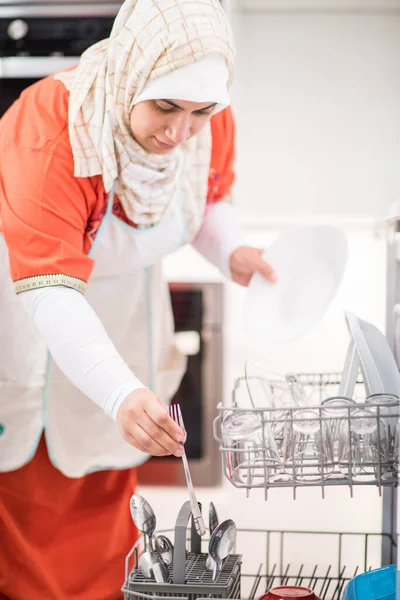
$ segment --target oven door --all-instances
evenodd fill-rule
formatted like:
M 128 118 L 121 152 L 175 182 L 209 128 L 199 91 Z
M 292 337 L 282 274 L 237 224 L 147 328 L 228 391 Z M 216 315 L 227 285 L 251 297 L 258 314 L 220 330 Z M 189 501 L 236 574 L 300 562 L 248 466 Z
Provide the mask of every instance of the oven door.
M 223 283 L 170 283 L 171 298 L 174 316 L 177 346 L 188 356 L 187 370 L 179 388 L 171 402 L 180 404 L 187 433 L 185 448 L 194 485 L 199 486 L 213 486 L 221 483 L 222 475 L 220 455 L 217 442 L 213 439 L 213 421 L 216 415 L 216 405 L 223 400 Z M 138 468 L 138 478 L 140 485 L 179 486 L 186 485 L 182 460 L 172 456 L 162 458 L 154 457 Z
M 73 66 L 77 64 L 82 53 L 90 46 L 109 36 L 119 4 L 109 4 L 73 3 L 69 0 L 67 4 L 42 3 L 38 0 L 34 4 L 15 2 L 11 5 L 0 0 L 0 117 L 19 96 L 24 89 L 38 80 Z
M 79 59 L 78 57 L 4 57 L 0 59 L 0 116 L 2 116 L 11 105 L 20 95 L 24 89 L 45 77 L 76 65 Z

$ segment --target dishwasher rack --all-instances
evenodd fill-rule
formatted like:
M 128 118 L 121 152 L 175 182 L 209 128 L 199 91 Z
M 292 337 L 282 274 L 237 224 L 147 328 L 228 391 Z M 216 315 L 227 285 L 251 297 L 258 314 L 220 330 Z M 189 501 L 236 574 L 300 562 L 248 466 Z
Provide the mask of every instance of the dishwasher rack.
M 356 404 L 346 409 L 328 408 L 320 404 L 324 399 L 337 397 L 341 378 L 340 373 L 304 373 L 295 376 L 302 387 L 306 405 L 274 408 L 264 406 L 255 408 L 249 405 L 249 397 L 243 402 L 242 395 L 249 383 L 244 376 L 235 381 L 231 406 L 217 405 L 218 415 L 214 421 L 214 437 L 219 442 L 224 475 L 235 487 L 247 489 L 247 496 L 252 488 L 263 488 L 267 500 L 270 488 L 292 488 L 294 499 L 298 487 L 320 487 L 324 498 L 326 488 L 330 486 L 347 486 L 352 497 L 354 487 L 361 485 L 375 485 L 381 495 L 383 487 L 398 487 L 398 457 L 400 434 L 396 438 L 396 446 L 390 457 L 381 450 L 385 441 L 383 431 L 382 406 L 365 404 L 365 392 L 362 380 L 358 378 L 353 399 L 357 400 Z M 261 436 L 257 442 L 226 441 L 221 432 L 224 420 L 235 413 L 259 418 Z M 373 452 L 366 435 L 360 435 L 356 445 L 354 432 L 355 424 L 360 421 L 360 410 L 367 410 L 368 417 L 363 420 L 375 426 L 377 451 Z M 347 453 L 342 461 L 335 461 L 331 430 L 339 426 Z M 304 422 L 312 425 L 316 422 L 318 433 L 314 435 L 304 432 Z M 274 381 L 255 378 L 263 385 L 274 386 Z M 399 406 L 394 409 L 396 420 L 399 415 Z M 305 412 L 314 416 L 304 419 Z
M 312 588 L 317 596 L 323 600 L 340 600 L 346 585 L 355 575 L 380 567 L 380 549 L 385 537 L 390 538 L 387 534 L 372 533 L 277 530 L 249 529 L 238 529 L 236 549 L 242 555 L 241 588 L 240 599 L 250 599 L 259 598 L 271 587 L 283 585 L 297 585 Z M 125 581 L 123 586 L 124 600 L 155 599 L 159 598 L 187 600 L 191 600 L 191 594 L 168 594 L 168 584 L 151 584 L 146 591 L 134 589 L 138 571 L 138 550 L 143 543 L 140 537 L 125 559 Z M 201 551 L 207 553 L 208 541 L 205 537 L 201 539 Z M 174 530 L 157 531 L 172 538 Z M 190 533 L 188 530 L 187 541 L 187 550 L 190 544 Z M 395 544 L 394 540 L 386 539 L 388 543 Z M 212 595 L 223 599 L 224 596 Z M 300 554 L 302 558 L 300 563 L 298 558 Z M 201 595 L 195 597 L 201 599 Z

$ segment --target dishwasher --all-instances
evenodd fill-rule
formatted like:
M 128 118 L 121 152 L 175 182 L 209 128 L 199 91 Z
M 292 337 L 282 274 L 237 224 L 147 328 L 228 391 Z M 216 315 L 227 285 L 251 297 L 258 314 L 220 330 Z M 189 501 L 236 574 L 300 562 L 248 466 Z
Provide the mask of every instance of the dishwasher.
M 339 373 L 272 374 L 256 363 L 246 363 L 245 375 L 235 380 L 230 405 L 218 405 L 214 425 L 214 437 L 219 443 L 224 477 L 236 488 L 242 489 L 245 496 L 251 496 L 252 490 L 262 489 L 266 501 L 274 488 L 289 488 L 295 500 L 300 487 L 319 487 L 322 499 L 330 486 L 346 487 L 351 497 L 357 486 L 374 486 L 383 502 L 382 530 L 378 533 L 314 530 L 237 529 L 235 547 L 221 562 L 215 581 L 209 563 L 209 537 L 200 538 L 193 524 L 189 502 L 184 504 L 170 530 L 158 533 L 174 536 L 173 558 L 168 566 L 165 582 L 156 582 L 144 576 L 139 566 L 140 538 L 126 558 L 123 591 L 125 600 L 160 598 L 196 600 L 202 598 L 275 600 L 281 596 L 267 591 L 287 588 L 312 591 L 311 595 L 299 592 L 287 598 L 301 597 L 317 600 L 395 600 L 397 569 L 397 494 L 400 439 L 399 412 L 400 381 L 396 349 L 396 330 L 400 325 L 400 308 L 396 305 L 400 296 L 400 220 L 392 219 L 388 225 L 387 266 L 388 270 L 387 319 L 386 337 L 370 324 L 349 313 L 345 315 L 350 339 L 343 370 Z M 317 559 L 315 563 L 292 561 L 311 546 Z M 251 548 L 251 557 L 240 553 L 243 547 Z M 284 403 L 287 393 L 291 403 Z

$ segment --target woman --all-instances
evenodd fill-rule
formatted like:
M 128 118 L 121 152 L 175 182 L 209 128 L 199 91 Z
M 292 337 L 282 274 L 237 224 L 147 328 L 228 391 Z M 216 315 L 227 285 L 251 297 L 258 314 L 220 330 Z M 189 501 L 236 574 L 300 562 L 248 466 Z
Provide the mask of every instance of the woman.
M 124 558 L 135 537 L 127 506 L 135 485 L 135 467 L 151 455 L 183 454 L 183 432 L 169 417 L 165 405 L 176 392 L 186 363 L 173 344 L 173 322 L 167 287 L 161 276 L 160 259 L 188 241 L 232 279 L 245 286 L 256 270 L 273 280 L 272 270 L 262 259 L 260 250 L 242 246 L 238 224 L 228 197 L 232 180 L 233 126 L 227 91 L 232 78 L 234 55 L 231 32 L 218 0 L 126 0 L 117 17 L 110 38 L 85 51 L 77 68 L 41 81 L 25 91 L 0 122 L 0 337 L 3 354 L 0 377 L 0 598 L 23 600 L 111 600 L 120 597 Z

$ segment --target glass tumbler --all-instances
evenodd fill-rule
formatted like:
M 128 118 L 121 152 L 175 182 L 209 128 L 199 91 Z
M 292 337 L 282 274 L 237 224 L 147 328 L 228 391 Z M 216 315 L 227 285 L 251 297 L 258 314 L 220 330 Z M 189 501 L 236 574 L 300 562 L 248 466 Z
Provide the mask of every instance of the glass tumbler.
M 334 454 L 331 434 L 318 409 L 304 409 L 300 410 L 293 410 L 291 419 L 285 424 L 283 450 L 283 458 L 286 471 L 292 475 L 297 481 L 308 482 L 322 481 L 331 476 L 334 470 Z
M 345 397 L 338 396 L 325 399 L 321 403 L 322 409 L 322 416 L 327 419 L 325 422 L 326 426 L 330 433 L 333 447 L 335 470 L 342 477 L 350 477 L 355 475 L 355 467 L 351 441 L 351 424 L 350 417 L 356 405 L 355 400 Z
M 253 408 L 265 408 L 274 409 L 273 415 L 274 419 L 271 423 L 271 431 L 274 436 L 280 436 L 284 427 L 284 421 L 288 414 L 288 410 L 293 407 L 305 405 L 305 398 L 303 387 L 295 375 L 286 375 L 272 372 L 261 364 L 254 361 L 247 361 L 245 365 L 245 378 L 249 396 Z
M 388 444 L 388 457 L 389 464 L 384 466 L 382 474 L 383 479 L 388 480 L 393 479 L 397 479 L 399 467 L 398 466 L 398 434 L 399 412 L 400 400 L 398 396 L 390 394 L 381 394 L 370 395 L 366 400 L 366 404 L 368 404 L 371 410 L 376 411 L 384 422 L 387 428 Z
M 365 479 L 365 476 L 372 476 L 376 480 L 380 474 L 381 478 L 389 470 L 389 437 L 387 425 L 383 418 L 379 418 L 376 412 L 370 409 L 356 409 L 352 415 L 352 420 L 351 424 L 352 432 L 352 438 L 357 475 Z
M 260 413 L 248 410 L 236 410 L 227 414 L 223 419 L 221 423 L 221 432 L 226 462 L 229 476 L 232 481 L 240 485 L 252 485 L 254 474 L 257 467 L 257 461 L 262 460 L 262 441 L 263 437 L 262 428 L 262 418 Z

